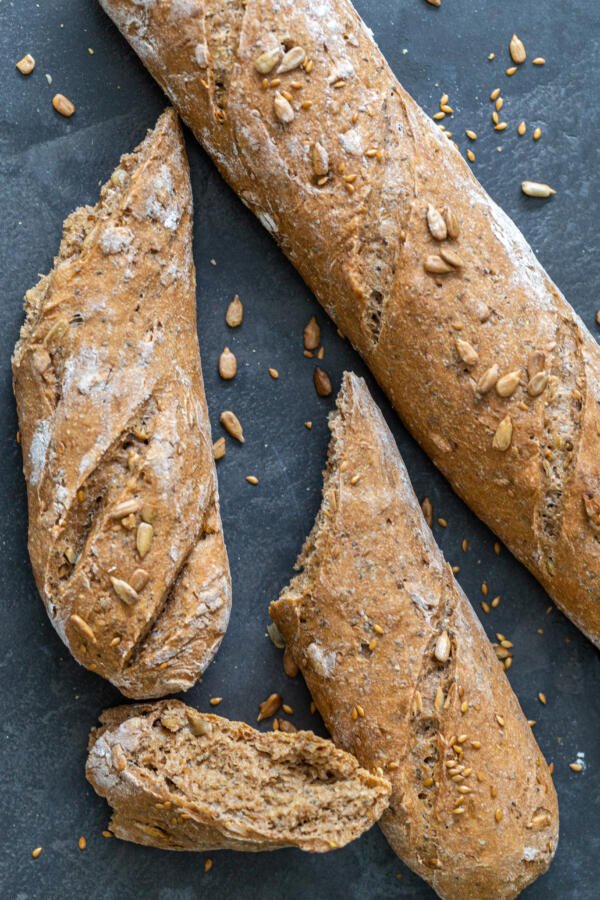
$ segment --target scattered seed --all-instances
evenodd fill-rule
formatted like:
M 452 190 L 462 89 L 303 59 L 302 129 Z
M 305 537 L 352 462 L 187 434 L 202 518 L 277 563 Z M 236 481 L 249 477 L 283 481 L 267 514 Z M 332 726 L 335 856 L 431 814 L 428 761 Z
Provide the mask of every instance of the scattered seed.
M 490 96 L 490 100 L 494 102 L 495 101 L 499 98 L 501 93 L 501 89 L 498 87 L 491 92 Z
M 447 661 L 450 655 L 451 645 L 450 639 L 446 630 L 444 630 L 437 638 L 434 650 L 434 656 L 438 661 L 443 663 Z
M 233 352 L 226 346 L 220 355 L 218 363 L 218 369 L 220 377 L 224 380 L 230 380 L 234 378 L 237 372 L 237 360 Z
M 466 155 L 467 157 L 470 162 L 474 162 L 476 157 L 475 156 L 474 152 L 469 148 L 468 150 L 467 148 Z
M 237 417 L 231 410 L 224 410 L 220 416 L 220 422 L 230 436 L 242 443 L 245 441 L 242 426 Z
M 479 359 L 479 356 L 477 352 L 470 343 L 465 340 L 458 338 L 455 342 L 457 351 L 461 359 L 466 365 L 471 366 L 476 365 Z
M 499 377 L 499 368 L 497 364 L 494 364 L 484 372 L 477 385 L 477 391 L 481 394 L 487 394 L 496 384 Z
M 465 133 L 468 138 L 473 141 L 477 140 L 477 133 L 470 129 L 466 129 Z
M 504 398 L 510 397 L 515 391 L 519 385 L 520 381 L 520 370 L 514 370 L 499 378 L 495 385 L 498 395 Z
M 575 762 L 569 764 L 569 768 L 574 772 L 579 773 L 583 771 L 583 766 L 581 763 Z
M 68 98 L 61 94 L 56 94 L 52 100 L 53 107 L 58 113 L 64 117 L 69 118 L 75 113 L 76 109 L 73 103 Z
M 494 110 L 492 114 L 492 120 L 495 125 L 497 125 L 499 122 L 499 117 L 498 112 Z
M 506 416 L 499 424 L 492 441 L 492 447 L 497 450 L 504 452 L 510 447 L 512 441 L 513 429 L 512 421 L 510 416 Z
M 241 325 L 243 320 L 243 305 L 237 293 L 229 304 L 226 314 L 226 324 L 230 327 L 237 327 Z
M 255 60 L 255 67 L 258 73 L 265 75 L 270 73 L 279 61 L 282 55 L 282 50 L 278 47 L 261 53 Z
M 446 206 L 443 213 L 447 229 L 448 237 L 453 240 L 455 240 L 459 237 L 460 229 L 458 220 L 454 212 L 450 207 Z
M 504 99 L 500 96 L 496 99 L 495 104 L 495 109 L 499 112 L 503 107 L 504 103 Z
M 29 54 L 27 54 L 16 63 L 16 67 L 22 75 L 29 75 L 34 70 L 35 66 L 35 61 L 34 57 Z
M 518 124 L 517 129 L 517 133 L 521 136 L 525 135 L 526 131 L 526 124 L 524 120 L 523 120 Z
M 313 429 L 312 428 L 312 421 L 306 421 L 305 423 L 304 421 L 304 426 L 309 430 Z
M 315 350 L 319 347 L 321 340 L 321 329 L 315 316 L 312 316 L 304 329 L 304 349 L 311 351 Z
M 426 0 L 427 3 L 435 7 L 440 7 L 441 5 L 441 0 Z
M 113 837 L 113 833 L 107 830 L 103 830 L 101 833 L 102 835 L 105 839 L 109 839 Z
M 505 70 L 505 74 L 510 77 L 514 75 L 517 71 L 517 67 L 510 67 Z
M 207 858 L 204 862 L 204 871 L 207 873 L 212 869 L 213 865 L 213 861 L 211 858 Z
M 492 52 L 488 54 L 488 60 L 491 61 L 494 59 L 495 59 L 495 53 Z
M 481 604 L 484 613 L 489 614 L 490 612 L 490 606 L 486 601 L 482 601 Z
M 542 135 L 542 131 L 541 127 L 537 127 L 534 131 L 532 136 L 534 141 L 536 141 L 536 142 L 540 139 Z
M 545 58 L 541 57 L 537 57 L 532 60 L 532 64 L 540 66 L 545 65 Z
M 78 842 L 78 846 L 81 851 L 85 850 L 87 846 L 87 842 L 85 836 L 80 836 Z
M 259 484 L 259 480 L 256 476 L 252 475 L 247 475 L 246 477 L 245 475 L 245 480 L 250 484 L 255 486 Z
M 285 73 L 297 68 L 303 64 L 306 58 L 306 54 L 303 48 L 299 46 L 294 46 L 285 53 L 277 70 L 277 74 Z
M 508 123 L 504 122 L 499 122 L 494 126 L 496 131 L 500 132 L 506 130 L 507 126 L 508 128 Z
M 118 597 L 124 602 L 129 605 L 135 604 L 139 598 L 138 594 L 129 583 L 121 579 L 111 576 L 109 577 L 114 590 Z
M 210 698 L 209 702 L 211 706 L 217 706 L 221 704 L 224 698 L 216 696 L 211 698 Z
M 149 550 L 153 539 L 154 529 L 152 525 L 144 522 L 139 524 L 136 535 L 136 547 L 141 558 L 145 557 Z
M 526 50 L 523 41 L 515 34 L 513 34 L 509 46 L 510 56 L 514 63 L 518 65 L 526 61 Z
M 82 636 L 93 644 L 97 644 L 97 640 L 93 630 L 85 620 L 76 614 L 71 614 L 68 620 L 78 629 Z
M 433 522 L 433 508 L 431 502 L 428 497 L 425 497 L 421 504 L 421 508 L 426 522 L 431 529 Z
M 226 453 L 226 441 L 224 437 L 222 437 L 213 442 L 213 459 L 218 460 L 224 457 Z
M 273 103 L 275 115 L 280 122 L 284 124 L 289 124 L 294 120 L 295 116 L 294 110 L 287 99 L 280 92 L 276 92 Z
M 543 692 L 539 692 L 537 696 L 539 701 L 542 705 L 547 705 L 547 700 L 546 696 Z
M 332 391 L 332 386 L 329 374 L 324 370 L 318 366 L 316 366 L 313 372 L 313 381 L 317 394 L 321 397 L 326 397 L 331 395 Z
M 437 520 L 437 524 L 441 527 L 446 528 L 448 524 L 447 520 L 445 518 L 439 517 Z
M 491 602 L 491 605 L 493 609 L 497 608 L 500 604 L 501 600 L 501 596 L 495 596 Z
M 267 699 L 260 704 L 259 709 L 259 713 L 257 721 L 261 721 L 274 715 L 282 704 L 282 696 L 278 693 L 272 693 Z
M 427 222 L 430 233 L 435 240 L 440 241 L 444 241 L 448 235 L 446 222 L 442 215 L 433 205 L 429 204 L 427 211 Z
M 522 192 L 529 197 L 542 198 L 547 198 L 556 194 L 556 190 L 546 184 L 528 181 L 525 181 L 521 183 Z
M 443 111 L 439 110 L 441 111 L 437 112 L 433 115 L 433 119 L 436 121 L 440 121 L 444 119 L 446 115 Z

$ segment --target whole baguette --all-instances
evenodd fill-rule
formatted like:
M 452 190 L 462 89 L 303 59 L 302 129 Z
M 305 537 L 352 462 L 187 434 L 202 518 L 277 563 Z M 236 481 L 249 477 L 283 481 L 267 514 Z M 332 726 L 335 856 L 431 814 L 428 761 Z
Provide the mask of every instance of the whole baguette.
M 391 803 L 380 824 L 393 849 L 410 867 L 430 883 L 439 896 L 453 900 L 502 900 L 516 895 L 549 867 L 558 840 L 558 807 L 550 773 L 517 700 L 479 622 L 427 527 L 396 445 L 363 380 L 346 373 L 330 425 L 332 431 L 321 509 L 296 565 L 301 571 L 269 609 L 292 657 L 301 670 L 335 744 L 355 754 L 363 766 L 385 773 L 392 782 Z
M 554 285 L 513 223 L 484 192 L 458 151 L 399 84 L 349 0 L 99 0 L 237 192 L 276 239 L 341 330 L 361 354 L 410 430 L 459 494 L 539 580 L 559 606 L 590 639 L 600 646 L 600 352 L 594 339 Z M 305 53 L 304 67 L 288 68 Z M 284 48 L 296 51 L 281 62 Z
M 175 700 L 146 705 L 121 707 L 105 711 L 100 719 L 102 727 L 91 732 L 86 776 L 98 794 L 105 797 L 114 810 L 109 829 L 119 838 L 164 849 L 197 851 L 223 849 L 262 851 L 294 846 L 306 851 L 325 852 L 355 840 L 378 819 L 389 802 L 390 784 L 384 777 L 362 770 L 354 757 L 310 732 L 285 733 L 277 732 L 261 733 L 243 723 L 201 713 Z
M 29 507 L 29 551 L 37 585 L 54 627 L 79 662 L 111 681 L 128 697 L 154 697 L 190 688 L 214 656 L 227 626 L 231 601 L 230 576 L 219 511 L 217 485 L 196 332 L 195 272 L 192 257 L 192 201 L 187 160 L 176 113 L 168 109 L 135 152 L 122 158 L 95 207 L 78 208 L 65 222 L 62 243 L 52 271 L 25 295 L 26 320 L 12 360 Z

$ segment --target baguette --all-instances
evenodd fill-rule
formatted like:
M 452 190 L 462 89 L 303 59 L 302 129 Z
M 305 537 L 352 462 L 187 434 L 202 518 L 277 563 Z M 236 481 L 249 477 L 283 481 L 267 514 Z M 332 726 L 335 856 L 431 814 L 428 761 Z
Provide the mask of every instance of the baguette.
M 590 639 L 600 647 L 600 352 L 594 339 L 554 285 L 513 223 L 484 192 L 455 147 L 400 86 L 349 0 L 233 0 L 99 0 L 231 184 L 280 245 L 340 329 L 360 353 L 409 429 L 459 494 L 539 580 L 559 606 Z
M 285 733 L 279 732 L 261 733 L 242 723 L 198 712 L 178 701 L 163 701 L 155 704 L 123 707 L 106 711 L 101 717 L 102 727 L 92 732 L 85 775 L 99 795 L 105 797 L 114 810 L 109 829 L 119 838 L 164 849 L 200 851 L 222 849 L 261 851 L 293 846 L 307 851 L 326 852 L 356 839 L 377 820 L 389 802 L 390 782 L 359 767 L 355 758 L 310 732 Z
M 29 505 L 29 550 L 37 585 L 55 629 L 81 664 L 110 680 L 128 697 L 154 697 L 190 688 L 215 654 L 227 626 L 231 601 L 230 577 L 219 512 L 217 485 L 196 332 L 195 277 L 192 256 L 192 202 L 187 159 L 176 114 L 168 109 L 140 146 L 122 159 L 94 207 L 78 208 L 65 222 L 62 243 L 53 268 L 25 297 L 26 319 L 12 361 Z
M 363 380 L 346 373 L 330 425 L 332 433 L 321 509 L 296 566 L 301 570 L 269 610 L 293 659 L 301 671 L 335 744 L 356 755 L 361 764 L 386 774 L 392 782 L 391 803 L 380 824 L 393 850 L 443 898 L 477 900 L 512 898 L 549 867 L 559 837 L 557 800 L 550 773 L 517 700 L 479 622 L 427 527 L 396 445 Z

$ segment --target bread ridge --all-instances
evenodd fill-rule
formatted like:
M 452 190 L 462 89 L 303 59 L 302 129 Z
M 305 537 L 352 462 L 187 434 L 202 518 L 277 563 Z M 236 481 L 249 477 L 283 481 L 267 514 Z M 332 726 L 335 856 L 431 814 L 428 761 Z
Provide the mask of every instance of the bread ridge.
M 395 852 L 445 899 L 512 898 L 549 867 L 558 839 L 558 805 L 550 773 L 517 700 L 477 618 L 427 526 L 392 435 L 363 380 L 346 372 L 330 426 L 332 433 L 320 512 L 298 560 L 299 573 L 270 607 L 271 615 L 302 674 L 336 744 L 356 755 L 362 765 L 385 773 L 392 781 L 392 802 L 379 823 Z
M 398 83 L 366 27 L 348 0 L 196 0 L 135 3 L 131 0 L 99 0 L 235 190 L 275 238 L 340 329 L 362 356 L 407 426 L 460 496 L 537 578 L 557 604 L 592 641 L 600 646 L 600 464 L 596 450 L 600 424 L 600 353 L 595 340 L 545 272 L 516 226 L 486 194 L 455 147 Z M 254 64 L 261 51 L 301 45 L 313 67 L 260 76 Z M 437 243 L 427 228 L 428 206 L 450 208 L 460 229 L 459 239 Z M 511 397 L 476 390 L 483 375 L 496 364 L 500 375 L 517 372 L 519 383 Z M 441 246 L 458 254 L 463 264 L 437 276 L 423 270 L 428 256 L 438 258 Z M 548 386 L 536 396 L 529 392 L 528 358 L 543 353 Z M 282 124 L 274 109 L 276 90 L 292 95 L 293 121 Z M 502 452 L 493 445 L 495 433 L 508 416 L 513 427 L 510 448 Z M 312 157 L 317 143 L 325 150 L 327 175 L 316 176 Z M 456 340 L 466 341 L 477 352 L 476 363 L 465 363 Z
M 100 717 L 101 727 L 91 731 L 86 776 L 98 794 L 105 797 L 114 810 L 109 829 L 119 838 L 165 849 L 194 851 L 228 849 L 256 852 L 292 846 L 311 852 L 326 852 L 354 840 L 377 820 L 389 802 L 390 784 L 384 777 L 362 770 L 354 757 L 310 732 L 259 732 L 246 724 L 199 712 L 175 700 L 109 709 Z
M 161 115 L 155 127 L 132 153 L 124 156 L 102 191 L 97 206 L 77 209 L 66 219 L 61 245 L 52 271 L 25 295 L 26 320 L 12 360 L 29 507 L 29 550 L 37 586 L 55 628 L 77 661 L 113 682 L 126 696 L 137 698 L 154 697 L 190 688 L 213 657 L 227 627 L 231 602 L 230 576 L 219 511 L 218 491 L 196 329 L 195 275 L 192 254 L 192 196 L 184 144 L 176 113 L 170 108 Z

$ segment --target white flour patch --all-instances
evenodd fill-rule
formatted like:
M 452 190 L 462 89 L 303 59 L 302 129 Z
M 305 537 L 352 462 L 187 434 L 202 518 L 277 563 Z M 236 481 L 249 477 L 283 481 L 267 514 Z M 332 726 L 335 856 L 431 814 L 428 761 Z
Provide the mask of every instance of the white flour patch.
M 47 452 L 51 437 L 51 419 L 40 421 L 33 435 L 29 451 L 29 456 L 31 468 L 30 475 L 30 482 L 35 486 L 39 483 L 46 461 Z

